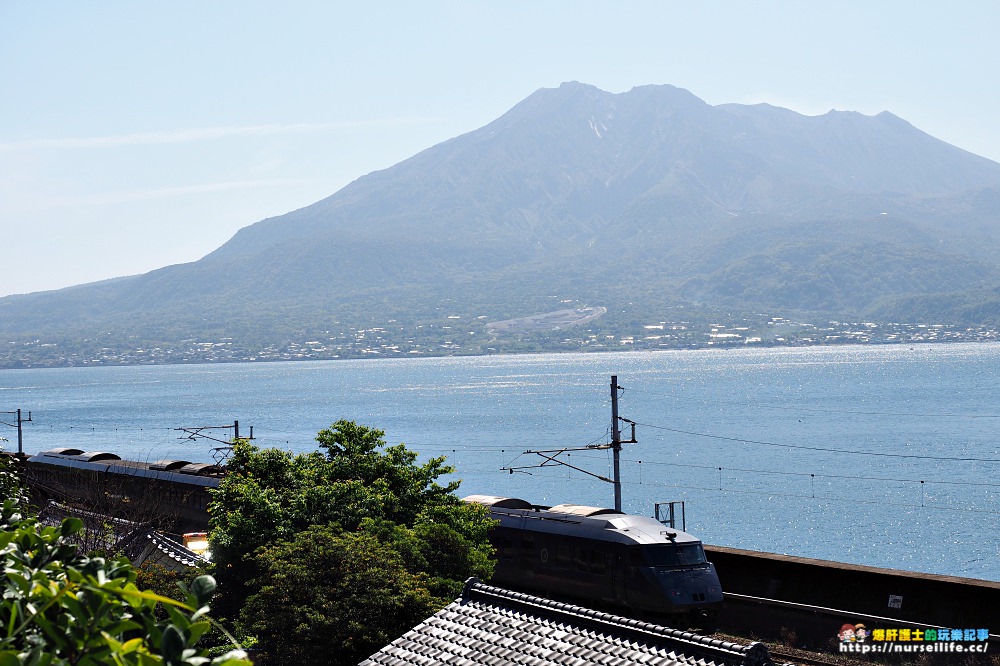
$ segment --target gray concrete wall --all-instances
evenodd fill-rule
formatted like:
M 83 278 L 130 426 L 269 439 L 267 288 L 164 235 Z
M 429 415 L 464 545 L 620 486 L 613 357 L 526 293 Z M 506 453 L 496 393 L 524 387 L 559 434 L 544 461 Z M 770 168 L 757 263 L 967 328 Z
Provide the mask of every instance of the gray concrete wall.
M 715 564 L 723 589 L 728 595 L 721 623 L 735 629 L 774 633 L 782 628 L 797 635 L 799 642 L 812 644 L 834 636 L 841 623 L 863 621 L 865 616 L 880 618 L 878 625 L 884 627 L 913 625 L 955 628 L 988 628 L 991 634 L 1000 634 L 1000 582 L 915 573 L 706 545 L 707 557 Z M 821 608 L 810 610 L 789 606 L 780 608 L 743 598 L 747 596 L 773 599 Z

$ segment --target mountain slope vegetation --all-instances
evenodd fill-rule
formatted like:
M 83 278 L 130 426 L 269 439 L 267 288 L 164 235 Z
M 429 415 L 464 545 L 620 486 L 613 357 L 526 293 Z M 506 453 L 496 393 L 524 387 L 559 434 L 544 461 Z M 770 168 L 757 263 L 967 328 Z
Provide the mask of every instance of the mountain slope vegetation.
M 129 340 L 169 346 L 183 340 L 229 338 L 261 344 L 337 330 L 356 330 L 391 320 L 417 326 L 457 313 L 490 321 L 529 316 L 571 303 L 608 308 L 602 324 L 613 328 L 626 303 L 631 314 L 655 318 L 666 306 L 753 312 L 777 309 L 834 316 L 891 317 L 894 322 L 931 318 L 958 324 L 1000 324 L 1000 165 L 947 144 L 887 112 L 872 116 L 836 110 L 814 118 L 766 105 L 709 105 L 689 92 L 670 86 L 644 86 L 616 95 L 578 82 L 534 93 L 487 126 L 432 147 L 388 169 L 363 176 L 323 201 L 246 227 L 202 260 L 138 275 L 51 292 L 0 298 L 0 339 L 56 338 L 63 349 L 85 339 L 127 346 Z

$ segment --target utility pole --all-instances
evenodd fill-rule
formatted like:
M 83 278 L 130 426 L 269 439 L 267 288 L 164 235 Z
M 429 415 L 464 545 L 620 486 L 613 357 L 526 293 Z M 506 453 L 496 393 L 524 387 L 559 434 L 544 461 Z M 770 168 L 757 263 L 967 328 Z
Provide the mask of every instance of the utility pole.
M 615 510 L 621 513 L 622 509 L 621 483 L 620 470 L 621 437 L 620 429 L 618 423 L 618 394 L 617 375 L 611 376 L 611 385 L 612 435 L 613 467 L 613 479 Z
M 240 439 L 239 424 L 238 420 L 234 420 L 233 425 L 188 427 L 175 428 L 173 429 L 187 434 L 179 439 L 185 439 L 194 440 L 202 438 L 222 444 L 224 446 L 216 447 L 211 449 L 213 457 L 217 465 L 223 466 L 233 448 L 234 443 Z M 231 429 L 234 431 L 232 440 L 227 441 L 203 432 L 208 430 Z M 248 440 L 253 440 L 253 427 L 251 425 Z
M 15 423 L 8 423 L 4 421 L 0 421 L 1 424 L 17 428 L 18 452 L 19 455 L 23 455 L 23 431 L 22 424 L 28 422 L 32 422 L 31 413 L 29 410 L 27 419 L 22 418 L 22 409 L 17 409 L 16 411 L 0 412 L 0 414 L 5 414 L 16 415 L 16 419 Z
M 612 434 L 611 446 L 613 453 L 613 480 L 615 499 L 615 510 L 621 512 L 622 508 L 620 466 L 620 455 L 623 443 L 637 443 L 636 434 L 636 422 L 618 416 L 618 391 L 623 388 L 617 384 L 617 376 L 611 376 Z M 627 440 L 621 440 L 619 421 L 629 423 L 631 427 L 631 437 Z
M 537 465 L 511 466 L 500 468 L 512 474 L 516 472 L 525 472 L 529 469 L 548 467 L 555 465 L 561 465 L 576 470 L 605 482 L 613 484 L 614 491 L 615 511 L 622 512 L 621 484 L 620 471 L 620 455 L 622 448 L 621 444 L 636 443 L 636 422 L 618 416 L 618 392 L 623 388 L 617 384 L 617 376 L 611 376 L 612 423 L 612 439 L 610 443 L 580 447 L 565 447 L 560 449 L 542 450 L 528 450 L 523 453 L 537 455 L 543 458 L 544 462 Z M 603 450 L 612 449 L 613 455 L 613 478 L 608 478 L 572 465 L 558 457 L 563 454 L 576 451 Z M 629 423 L 631 427 L 631 435 L 629 440 L 622 440 L 619 421 Z

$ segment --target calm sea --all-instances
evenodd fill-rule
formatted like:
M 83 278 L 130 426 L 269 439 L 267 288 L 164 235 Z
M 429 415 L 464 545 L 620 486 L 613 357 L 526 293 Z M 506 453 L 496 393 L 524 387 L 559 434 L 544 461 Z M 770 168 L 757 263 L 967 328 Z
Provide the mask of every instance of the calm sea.
M 258 446 L 312 451 L 316 432 L 342 417 L 380 428 L 390 443 L 402 442 L 424 456 L 444 455 L 457 470 L 462 494 L 484 493 L 520 497 L 535 503 L 613 505 L 612 486 L 591 475 L 611 476 L 611 454 L 602 450 L 569 451 L 559 457 L 579 469 L 550 464 L 532 451 L 583 447 L 610 441 L 610 376 L 618 375 L 620 415 L 637 422 L 637 443 L 625 445 L 622 457 L 624 509 L 651 516 L 655 502 L 684 501 L 688 530 L 713 544 L 917 571 L 1000 580 L 1000 405 L 1000 344 L 681 351 L 421 359 L 22 370 L 0 370 L 0 411 L 31 410 L 32 421 L 24 426 L 25 452 L 72 446 L 146 460 L 169 458 L 210 461 L 216 441 L 186 438 L 183 429 L 239 423 L 242 437 L 252 432 Z M 16 430 L 0 426 L 7 450 L 16 449 Z M 232 428 L 202 431 L 222 440 L 232 436 Z

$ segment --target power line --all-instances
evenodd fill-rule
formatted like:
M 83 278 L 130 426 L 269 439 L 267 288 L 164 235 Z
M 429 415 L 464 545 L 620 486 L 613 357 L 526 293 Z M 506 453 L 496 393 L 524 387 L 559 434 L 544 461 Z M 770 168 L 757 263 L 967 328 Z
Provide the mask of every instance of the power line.
M 812 500 L 869 504 L 908 508 L 931 509 L 981 514 L 1000 515 L 1000 511 L 963 507 L 897 502 L 888 501 L 884 499 L 867 499 L 857 496 L 845 497 L 796 493 L 790 493 L 786 491 L 770 491 L 727 488 L 720 486 L 710 487 L 686 484 L 672 484 L 653 481 L 642 481 L 641 476 L 639 481 L 622 480 L 622 483 L 634 486 L 652 486 L 664 488 L 679 488 L 709 492 L 807 499 Z M 760 470 L 680 463 L 670 463 L 650 461 L 646 464 L 724 471 L 737 471 L 750 473 L 798 475 L 804 477 L 817 477 L 847 480 L 892 481 L 920 484 L 929 483 L 992 487 L 1000 487 L 1000 484 L 978 483 L 951 481 L 930 481 L 911 479 L 894 479 L 878 477 L 865 477 L 841 475 L 830 475 L 795 472 L 774 472 L 767 470 Z M 600 456 L 580 454 L 581 457 L 597 460 Z M 630 461 L 641 465 L 642 461 Z
M 851 450 L 788 444 L 709 434 L 672 428 L 645 423 L 636 422 L 641 426 L 675 433 L 726 441 L 803 450 L 886 457 L 959 462 L 971 462 L 1000 463 L 1000 460 L 971 457 L 957 457 L 935 456 Z
M 958 481 L 949 481 L 922 479 L 911 479 L 884 477 L 874 477 L 801 472 L 794 472 L 775 470 L 764 470 L 711 465 L 703 465 L 654 461 L 647 460 L 644 464 L 717 470 L 734 471 L 752 473 L 806 477 L 828 478 L 848 480 L 886 481 L 894 482 L 946 484 L 950 485 L 992 487 L 1000 488 L 1000 484 Z M 635 462 L 643 465 L 643 460 L 629 460 L 629 462 Z
M 764 404 L 759 402 L 750 403 L 732 400 L 725 401 L 715 400 L 715 404 L 737 404 L 743 406 L 791 412 L 806 412 L 869 416 L 906 417 L 935 418 L 999 419 L 1000 414 L 979 414 L 912 412 L 892 412 L 849 410 L 841 410 L 793 406 Z M 632 388 L 633 391 L 647 395 L 677 399 L 693 402 L 704 402 L 700 399 L 677 395 L 646 391 Z
M 639 465 L 654 465 L 695 469 L 718 470 L 773 475 L 837 479 L 845 480 L 911 483 L 919 483 L 973 487 L 1000 488 L 1000 484 L 980 482 L 945 480 L 851 475 L 816 472 L 794 472 L 790 471 L 733 467 L 723 465 L 670 462 L 629 458 L 622 458 L 623 462 L 635 463 Z M 494 447 L 455 447 L 442 452 L 446 454 L 473 453 L 509 453 L 506 448 L 498 449 Z M 606 462 L 607 456 L 588 455 L 586 451 L 577 451 L 578 457 L 598 461 Z M 513 456 L 508 465 L 525 453 L 523 451 Z
M 947 413 L 922 413 L 900 412 L 861 411 L 849 410 L 840 410 L 800 407 L 788 407 L 756 403 L 754 406 L 759 408 L 777 410 L 810 412 L 836 414 L 874 416 L 907 417 L 934 418 L 990 419 L 999 419 L 1000 415 L 992 414 L 969 414 Z
M 783 492 L 778 492 L 712 488 L 679 484 L 665 484 L 653 482 L 646 483 L 629 481 L 628 485 L 649 485 L 667 488 L 681 488 L 711 492 L 753 495 L 762 495 L 772 497 L 784 497 L 824 501 L 843 502 L 854 504 L 871 504 L 907 508 L 943 510 L 970 513 L 991 514 L 1000 515 L 1000 511 L 933 505 L 890 502 L 880 499 L 865 499 L 856 497 L 816 496 Z
M 643 464 L 708 470 L 722 472 L 739 472 L 755 474 L 792 476 L 804 478 L 824 478 L 857 481 L 871 481 L 964 486 L 973 487 L 1000 488 L 1000 484 L 978 482 L 880 477 L 802 472 L 792 472 L 776 470 L 768 470 L 687 463 L 681 463 L 631 459 L 623 459 L 623 462 L 635 463 L 639 465 L 641 483 L 641 468 Z M 581 454 L 580 457 L 586 457 L 595 460 L 601 459 L 597 456 Z

